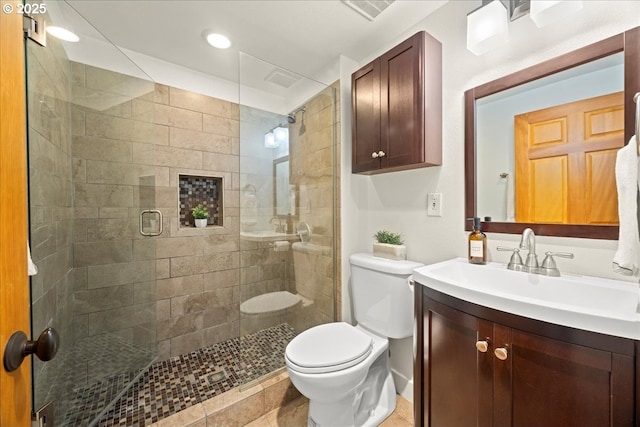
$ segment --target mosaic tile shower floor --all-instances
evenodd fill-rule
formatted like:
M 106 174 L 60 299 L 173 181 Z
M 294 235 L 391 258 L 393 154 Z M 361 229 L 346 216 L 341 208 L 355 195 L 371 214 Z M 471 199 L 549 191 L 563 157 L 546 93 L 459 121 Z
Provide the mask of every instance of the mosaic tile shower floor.
M 284 366 L 284 351 L 289 341 L 295 337 L 295 331 L 289 324 L 281 324 L 267 329 L 212 345 L 193 352 L 155 363 L 144 373 L 100 420 L 97 425 L 101 427 L 124 426 L 144 426 L 165 418 L 189 407 L 230 390 L 242 384 L 259 378 Z M 66 426 L 88 426 L 95 413 L 95 408 L 117 389 L 117 384 L 124 382 L 123 376 L 128 374 L 121 374 L 114 378 L 82 389 L 75 390 L 73 410 L 68 413 L 63 423 Z

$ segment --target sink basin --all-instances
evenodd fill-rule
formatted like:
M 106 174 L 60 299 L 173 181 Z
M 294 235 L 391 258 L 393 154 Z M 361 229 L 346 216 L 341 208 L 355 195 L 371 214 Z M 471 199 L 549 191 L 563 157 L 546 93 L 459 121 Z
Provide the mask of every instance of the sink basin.
M 638 307 L 640 291 L 637 284 L 622 281 L 563 273 L 562 277 L 551 277 L 507 270 L 506 265 L 498 263 L 489 263 L 482 265 L 470 264 L 465 258 L 457 258 L 415 269 L 413 274 L 416 281 L 422 285 L 435 290 L 469 302 L 518 315 L 552 323 L 625 338 L 640 339 L 640 315 Z

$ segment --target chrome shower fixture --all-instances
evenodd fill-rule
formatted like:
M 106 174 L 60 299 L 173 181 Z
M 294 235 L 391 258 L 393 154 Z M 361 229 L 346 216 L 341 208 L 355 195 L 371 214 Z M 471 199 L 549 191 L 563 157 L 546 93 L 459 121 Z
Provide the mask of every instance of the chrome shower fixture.
M 306 110 L 306 106 L 303 106 L 299 108 L 290 113 L 287 117 L 288 123 L 292 124 L 296 123 L 296 116 L 298 112 L 303 112 L 303 114 Z

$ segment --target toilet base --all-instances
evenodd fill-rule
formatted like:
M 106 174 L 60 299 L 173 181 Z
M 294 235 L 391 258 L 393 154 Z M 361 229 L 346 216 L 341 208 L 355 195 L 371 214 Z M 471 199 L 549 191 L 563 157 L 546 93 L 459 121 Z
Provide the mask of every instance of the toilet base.
M 388 372 L 384 381 L 380 395 L 376 405 L 369 413 L 367 418 L 363 420 L 362 416 L 354 418 L 353 400 L 349 399 L 342 399 L 341 401 L 330 404 L 326 404 L 310 401 L 309 404 L 308 427 L 376 427 L 394 411 L 396 406 L 396 392 L 391 372 Z

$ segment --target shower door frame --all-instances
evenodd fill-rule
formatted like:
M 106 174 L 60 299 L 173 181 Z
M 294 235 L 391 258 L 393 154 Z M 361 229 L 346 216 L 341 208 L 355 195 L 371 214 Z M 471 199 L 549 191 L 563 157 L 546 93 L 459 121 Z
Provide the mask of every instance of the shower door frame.
M 22 15 L 2 13 L 0 17 L 0 81 L 0 282 L 0 341 L 4 351 L 5 344 L 12 333 L 19 330 L 30 333 L 29 310 L 30 304 L 26 252 L 27 228 L 26 115 L 25 73 L 22 21 Z M 31 384 L 31 363 L 23 363 L 19 369 L 11 373 L 0 368 L 0 425 L 31 426 L 32 393 Z M 9 5 L 13 6 L 15 2 L 1 1 L 2 6 Z

